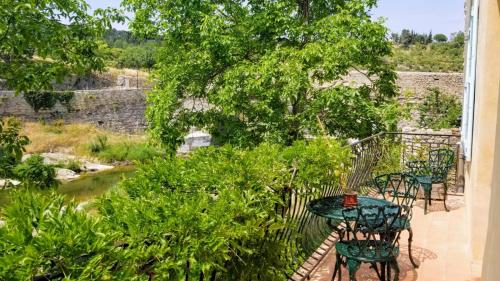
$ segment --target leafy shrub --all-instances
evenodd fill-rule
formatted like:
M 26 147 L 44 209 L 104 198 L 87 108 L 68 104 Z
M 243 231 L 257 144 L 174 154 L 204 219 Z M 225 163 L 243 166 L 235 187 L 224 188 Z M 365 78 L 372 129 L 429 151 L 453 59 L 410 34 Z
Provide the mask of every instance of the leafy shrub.
M 104 150 L 108 147 L 108 140 L 106 135 L 97 135 L 94 140 L 91 141 L 89 145 L 89 149 L 91 153 L 98 153 Z
M 189 276 L 197 279 L 201 276 L 218 280 L 282 280 L 290 262 L 301 262 L 284 250 L 290 248 L 289 242 L 300 238 L 292 222 L 284 220 L 276 210 L 283 204 L 282 193 L 289 187 L 293 171 L 298 171 L 297 187 L 313 184 L 334 183 L 338 180 L 336 170 L 350 162 L 350 154 L 336 140 L 321 140 L 298 142 L 291 147 L 263 144 L 252 150 L 239 150 L 229 147 L 199 149 L 187 158 L 172 157 L 165 159 L 157 158 L 152 162 L 141 166 L 135 177 L 126 180 L 109 194 L 96 202 L 97 213 L 91 216 L 77 210 L 74 202 L 66 206 L 62 197 L 53 193 L 49 196 L 23 189 L 13 192 L 11 204 L 4 211 L 5 225 L 0 228 L 0 280 L 61 279 L 68 275 L 73 280 L 148 280 L 154 277 L 159 280 L 179 280 Z M 286 227 L 290 230 L 290 240 L 274 238 Z
M 165 159 L 156 158 L 153 162 L 141 166 L 135 177 L 124 181 L 119 188 L 100 200 L 97 205 L 104 219 L 112 226 L 114 231 L 122 233 L 136 272 L 144 272 L 163 280 L 176 280 L 186 276 L 208 276 L 215 274 L 216 280 L 282 280 L 287 267 L 295 256 L 286 255 L 289 240 L 273 238 L 285 227 L 290 229 L 293 240 L 298 237 L 293 224 L 283 220 L 275 209 L 283 204 L 282 194 L 290 185 L 293 171 L 298 171 L 294 185 L 301 191 L 313 186 L 319 187 L 325 183 L 331 184 L 338 181 L 338 170 L 350 162 L 349 150 L 343 149 L 337 141 L 316 140 L 312 142 L 297 142 L 291 147 L 263 144 L 252 150 L 239 150 L 229 147 L 199 149 L 187 158 L 172 157 Z
M 460 126 L 460 117 L 462 113 L 462 106 L 456 97 L 443 93 L 437 88 L 429 88 L 427 93 L 424 97 L 423 102 L 417 107 L 420 115 L 419 121 L 419 125 L 424 128 L 431 128 L 437 130 L 444 128 L 455 128 Z
M 21 161 L 22 155 L 25 151 L 25 146 L 30 143 L 29 139 L 25 136 L 21 136 L 19 133 L 20 129 L 20 123 L 16 119 L 10 118 L 6 120 L 0 120 L 0 177 L 9 177 L 13 176 L 13 168 Z
M 44 189 L 57 186 L 60 183 L 55 179 L 56 175 L 56 172 L 54 167 L 50 165 L 44 164 L 44 160 L 42 156 L 38 155 L 33 155 L 20 164 L 15 167 L 14 172 L 20 180 L 29 185 L 35 186 L 41 189 Z
M 48 195 L 26 189 L 12 191 L 10 204 L 2 210 L 4 215 L 5 225 L 0 226 L 0 280 L 62 280 L 68 277 L 72 280 L 130 280 L 128 266 L 124 266 L 125 256 L 125 248 L 115 246 L 120 239 L 119 233 L 110 230 L 107 224 L 97 218 L 77 210 L 75 203 L 66 204 L 61 195 L 53 194 Z

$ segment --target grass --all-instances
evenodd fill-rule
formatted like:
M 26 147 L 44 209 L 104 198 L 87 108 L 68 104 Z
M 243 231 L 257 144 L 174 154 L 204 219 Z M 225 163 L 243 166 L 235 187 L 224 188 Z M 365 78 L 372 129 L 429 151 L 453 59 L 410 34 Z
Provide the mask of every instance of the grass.
M 31 144 L 27 146 L 27 153 L 59 152 L 71 154 L 77 156 L 88 157 L 97 156 L 89 151 L 89 143 L 98 137 L 105 135 L 107 139 L 107 145 L 111 147 L 125 143 L 131 146 L 144 146 L 147 141 L 146 135 L 142 134 L 135 135 L 121 134 L 96 128 L 95 126 L 88 124 L 67 124 L 57 121 L 57 122 L 46 124 L 39 122 L 29 122 L 23 123 L 22 134 L 27 136 L 31 140 Z
M 161 151 L 156 148 L 143 143 L 135 143 L 125 142 L 123 143 L 118 143 L 113 145 L 109 145 L 100 152 L 96 153 L 97 157 L 103 161 L 112 163 L 115 162 L 134 161 L 138 161 L 143 162 L 154 157 L 162 155 Z

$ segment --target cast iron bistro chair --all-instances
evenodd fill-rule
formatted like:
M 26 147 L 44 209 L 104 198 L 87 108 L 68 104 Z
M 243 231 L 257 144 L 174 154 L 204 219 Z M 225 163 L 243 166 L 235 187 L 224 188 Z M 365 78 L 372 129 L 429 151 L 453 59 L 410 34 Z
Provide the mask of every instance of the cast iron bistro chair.
M 401 214 L 402 207 L 398 205 L 387 205 L 385 206 L 367 206 L 347 208 L 343 210 L 343 214 L 345 226 L 341 231 L 340 240 L 336 244 L 336 262 L 332 281 L 338 273 L 338 280 L 341 280 L 341 265 L 347 267 L 351 281 L 356 281 L 356 273 L 362 263 L 370 263 L 376 270 L 378 277 L 382 280 L 391 279 L 391 267 L 395 270 L 395 280 L 398 280 L 399 274 L 399 267 L 396 260 L 399 255 L 399 249 L 397 245 L 400 233 L 395 224 L 398 220 L 403 224 L 405 219 Z M 378 270 L 378 264 L 381 264 L 381 271 Z
M 449 210 L 446 204 L 448 186 L 447 181 L 449 170 L 453 167 L 455 154 L 452 150 L 444 148 L 434 149 L 429 151 L 428 160 L 416 160 L 408 161 L 406 164 L 410 174 L 414 175 L 417 179 L 419 183 L 423 188 L 425 197 L 424 213 L 427 214 L 427 206 L 432 204 L 431 201 L 432 184 L 442 184 L 444 191 L 443 203 L 446 211 L 450 211 Z
M 399 173 L 392 173 L 380 175 L 374 178 L 374 183 L 380 195 L 386 200 L 403 207 L 402 210 L 401 219 L 400 219 L 394 223 L 394 227 L 401 230 L 406 230 L 409 232 L 408 245 L 409 257 L 412 264 L 416 269 L 418 266 L 415 262 L 412 255 L 412 248 L 413 232 L 411 227 L 412 211 L 413 205 L 417 197 L 418 191 L 420 186 L 418 180 L 413 176 L 409 174 Z

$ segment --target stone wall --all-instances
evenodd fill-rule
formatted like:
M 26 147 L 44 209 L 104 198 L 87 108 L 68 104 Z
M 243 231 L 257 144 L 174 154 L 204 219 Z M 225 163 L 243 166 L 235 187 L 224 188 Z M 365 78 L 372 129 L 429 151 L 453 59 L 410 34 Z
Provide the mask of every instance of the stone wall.
M 98 90 L 85 90 L 75 91 L 75 96 L 70 110 L 58 104 L 51 110 L 47 110 L 35 113 L 25 101 L 22 95 L 16 96 L 10 91 L 0 91 L 0 116 L 15 116 L 25 120 L 35 121 L 43 118 L 48 121 L 61 119 L 67 122 L 90 123 L 97 126 L 118 131 L 131 132 L 144 130 L 146 123 L 144 115 L 146 106 L 144 93 L 148 88 L 136 89 L 136 86 L 144 86 L 145 80 L 139 78 L 139 85 L 134 77 L 118 76 L 98 83 L 86 80 L 67 82 L 72 85 L 78 85 L 79 90 L 83 87 L 98 88 Z M 439 87 L 443 92 L 447 92 L 461 98 L 463 90 L 463 78 L 461 73 L 435 73 L 399 72 L 397 83 L 403 93 L 400 98 L 400 103 L 418 103 L 426 92 L 428 87 Z M 357 85 L 356 84 L 368 82 L 367 78 L 358 72 L 352 72 L 349 76 L 344 78 L 345 83 Z M 405 122 L 400 127 L 412 127 L 411 122 Z M 101 87 L 110 86 L 107 88 Z
M 397 72 L 398 78 L 396 83 L 402 92 L 401 99 L 412 102 L 419 102 L 426 93 L 428 88 L 437 87 L 443 92 L 451 94 L 458 98 L 462 99 L 464 83 L 462 73 L 440 73 L 418 72 Z M 349 75 L 343 78 L 347 84 L 351 84 L 358 85 L 362 83 L 369 83 L 369 80 L 361 73 L 354 71 L 349 73 Z
M 106 89 L 104 90 L 96 90 L 76 91 L 69 108 L 67 108 L 58 103 L 50 110 L 42 110 L 36 113 L 24 99 L 22 94 L 16 96 L 14 92 L 10 91 L 0 91 L 0 116 L 14 116 L 26 121 L 36 121 L 41 119 L 48 121 L 63 120 L 68 123 L 87 123 L 94 124 L 98 127 L 124 132 L 129 132 L 142 131 L 146 126 L 144 114 L 146 106 L 144 89 Z

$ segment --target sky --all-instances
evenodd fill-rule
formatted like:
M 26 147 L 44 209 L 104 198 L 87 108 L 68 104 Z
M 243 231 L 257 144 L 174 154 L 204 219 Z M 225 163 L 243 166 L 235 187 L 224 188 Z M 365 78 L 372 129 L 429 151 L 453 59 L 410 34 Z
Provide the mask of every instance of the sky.
M 448 35 L 457 31 L 463 31 L 464 27 L 464 0 L 379 0 L 378 7 L 371 12 L 374 18 L 382 17 L 386 18 L 386 26 L 393 32 L 400 32 L 403 28 L 415 30 L 416 32 L 423 33 L 433 32 L 433 34 L 442 33 Z M 119 7 L 121 0 L 86 0 L 92 8 Z M 121 30 L 127 29 L 127 25 L 114 24 L 114 27 Z

